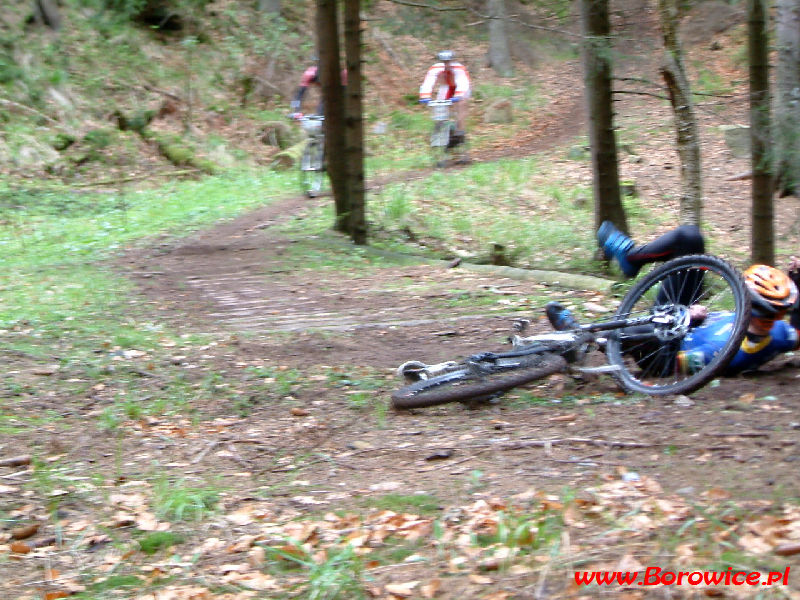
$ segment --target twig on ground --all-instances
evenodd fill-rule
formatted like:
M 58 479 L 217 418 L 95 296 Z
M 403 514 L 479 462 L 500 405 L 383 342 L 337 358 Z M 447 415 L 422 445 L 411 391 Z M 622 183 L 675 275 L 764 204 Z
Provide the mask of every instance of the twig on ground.
M 53 124 L 59 127 L 63 127 L 63 125 L 58 121 L 30 107 L 5 98 L 0 97 L 0 104 L 11 107 L 22 109 L 32 114 L 44 119 Z
M 5 475 L 0 476 L 1 479 L 14 479 L 20 476 L 21 475 L 28 474 L 34 472 L 30 469 L 26 469 L 26 470 L 16 472 L 11 474 Z
M 0 467 L 11 467 L 27 465 L 31 463 L 32 459 L 32 455 L 18 455 L 20 456 L 11 457 L 4 459 L 0 460 Z
M 579 443 L 612 448 L 614 447 L 623 448 L 647 448 L 675 444 L 661 443 L 649 443 L 631 442 L 612 440 L 605 440 L 589 438 L 581 438 L 573 437 L 571 438 L 561 438 L 549 440 L 529 440 L 499 444 L 495 447 L 501 450 L 513 450 L 531 447 L 542 447 L 547 448 L 551 446 L 556 445 L 575 443 Z
M 215 440 L 206 445 L 206 446 L 191 462 L 191 464 L 195 464 L 200 462 L 210 451 L 218 445 L 222 443 L 220 440 Z
M 731 432 L 729 433 L 717 432 L 705 434 L 711 437 L 724 437 L 722 438 L 731 437 L 760 438 L 763 437 L 765 438 L 770 436 L 770 433 L 754 432 Z

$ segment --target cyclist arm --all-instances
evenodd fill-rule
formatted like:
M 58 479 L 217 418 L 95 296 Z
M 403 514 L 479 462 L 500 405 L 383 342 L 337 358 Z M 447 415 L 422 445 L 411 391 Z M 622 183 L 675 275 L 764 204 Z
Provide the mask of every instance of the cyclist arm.
M 800 258 L 792 256 L 789 263 L 788 275 L 793 282 L 800 288 Z M 800 339 L 800 302 L 789 312 L 789 323 L 797 332 Z M 800 341 L 798 341 L 798 347 L 800 347 Z
M 470 81 L 468 73 L 466 69 L 463 65 L 458 64 L 453 66 L 453 70 L 455 75 L 455 87 L 454 98 L 462 99 L 463 98 L 468 98 L 470 93 Z
M 439 74 L 443 69 L 440 62 L 432 66 L 431 66 L 427 73 L 419 90 L 419 95 L 420 101 L 429 101 L 432 96 L 433 89 Z
M 318 78 L 317 75 L 318 71 L 316 66 L 311 66 L 303 74 L 299 85 L 290 104 L 291 108 L 295 111 L 297 111 L 301 108 L 302 101 L 310 85 L 318 82 Z

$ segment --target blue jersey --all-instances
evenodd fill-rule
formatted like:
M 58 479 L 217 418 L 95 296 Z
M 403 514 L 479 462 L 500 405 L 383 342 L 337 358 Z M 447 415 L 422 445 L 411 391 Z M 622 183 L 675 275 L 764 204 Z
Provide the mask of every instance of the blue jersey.
M 684 372 L 693 372 L 710 362 L 728 340 L 733 326 L 734 314 L 726 312 L 710 313 L 702 325 L 691 330 L 683 340 L 678 357 L 678 368 Z M 775 322 L 769 334 L 757 342 L 752 342 L 745 337 L 740 348 L 726 369 L 724 375 L 733 375 L 749 370 L 755 369 L 783 353 L 797 349 L 800 342 L 797 330 L 784 321 L 780 320 Z

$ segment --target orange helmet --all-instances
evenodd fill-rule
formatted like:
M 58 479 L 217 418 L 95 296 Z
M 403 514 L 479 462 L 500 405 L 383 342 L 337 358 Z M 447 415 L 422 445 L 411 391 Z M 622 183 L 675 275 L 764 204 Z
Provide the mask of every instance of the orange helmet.
M 785 273 L 771 266 L 758 264 L 751 266 L 743 272 L 746 285 L 750 292 L 754 317 L 766 318 L 782 318 L 785 313 L 798 302 L 798 290 L 796 285 Z

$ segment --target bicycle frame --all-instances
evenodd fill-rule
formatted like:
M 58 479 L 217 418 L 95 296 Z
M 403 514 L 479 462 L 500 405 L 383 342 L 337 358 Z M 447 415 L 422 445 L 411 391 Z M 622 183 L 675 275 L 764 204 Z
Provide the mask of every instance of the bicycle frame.
M 560 331 L 524 337 L 517 335 L 511 337 L 512 350 L 498 353 L 484 352 L 472 355 L 465 359 L 465 363 L 474 365 L 481 361 L 519 358 L 536 354 L 552 353 L 564 355 L 571 364 L 579 363 L 592 347 L 603 341 L 596 333 L 618 331 L 643 325 L 653 325 L 653 333 L 646 335 L 665 341 L 678 338 L 685 334 L 690 324 L 688 307 L 668 305 L 655 308 L 651 314 L 635 317 L 618 318 L 581 325 L 578 329 L 569 331 Z M 451 361 L 429 365 L 418 361 L 410 361 L 400 366 L 397 371 L 399 375 L 416 379 L 426 379 L 440 375 L 458 367 L 458 363 Z M 608 373 L 618 371 L 620 366 L 604 365 L 600 367 L 575 367 L 579 372 Z M 632 340 L 635 336 L 626 336 Z

